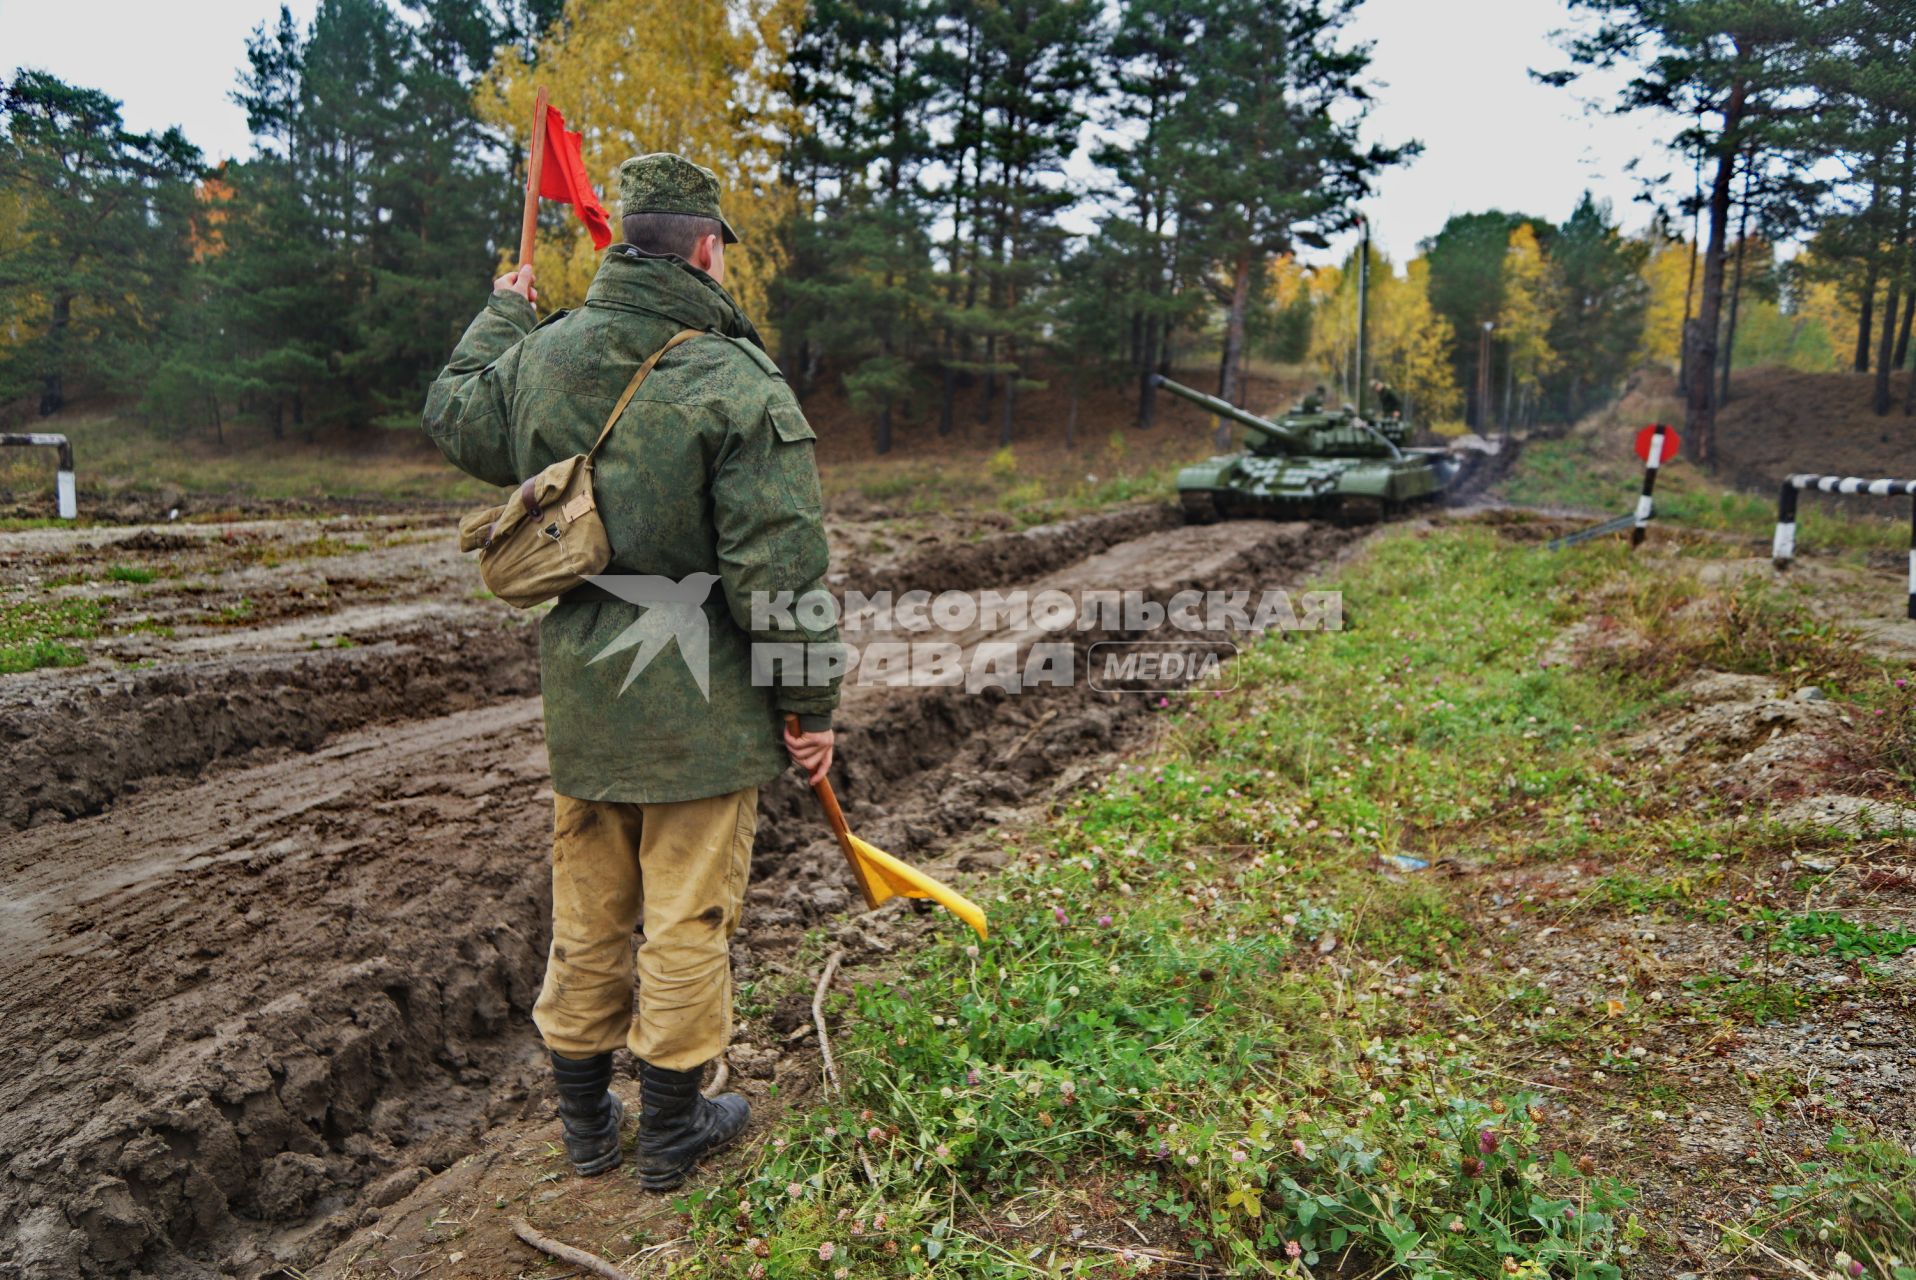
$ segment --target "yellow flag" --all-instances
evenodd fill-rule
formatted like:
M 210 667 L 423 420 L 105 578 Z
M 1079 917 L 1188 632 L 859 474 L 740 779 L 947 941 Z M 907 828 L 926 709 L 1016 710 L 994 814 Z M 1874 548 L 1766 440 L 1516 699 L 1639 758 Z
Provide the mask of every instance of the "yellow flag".
M 845 839 L 849 844 L 848 853 L 858 861 L 864 884 L 874 907 L 895 896 L 933 900 L 947 908 L 973 929 L 982 940 L 987 936 L 986 916 L 982 909 L 957 891 L 847 832 Z

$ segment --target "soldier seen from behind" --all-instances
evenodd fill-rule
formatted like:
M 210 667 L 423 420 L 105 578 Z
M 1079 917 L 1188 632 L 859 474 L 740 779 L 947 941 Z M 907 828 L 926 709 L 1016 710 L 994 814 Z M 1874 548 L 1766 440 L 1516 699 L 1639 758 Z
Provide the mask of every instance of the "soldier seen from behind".
M 424 426 L 453 464 L 488 483 L 511 487 L 591 445 L 642 363 L 667 347 L 598 452 L 592 490 L 614 553 L 606 576 L 643 575 L 704 600 L 690 626 L 655 646 L 632 643 L 648 609 L 592 582 L 562 595 L 540 626 L 541 681 L 555 798 L 552 946 L 534 1018 L 552 1058 L 568 1157 L 582 1175 L 619 1165 L 622 1104 L 610 1091 L 614 1049 L 624 1043 L 637 1061 L 642 1102 L 635 1161 L 642 1186 L 673 1188 L 700 1158 L 743 1132 L 749 1107 L 736 1093 L 707 1099 L 698 1090 L 704 1066 L 725 1050 L 733 1022 L 729 942 L 740 922 L 756 825 L 757 792 L 792 760 L 816 780 L 832 763 L 837 680 L 812 686 L 779 663 L 776 681 L 753 681 L 753 644 L 835 644 L 836 627 L 808 631 L 790 611 L 752 611 L 753 596 L 793 598 L 821 588 L 828 563 L 812 431 L 752 325 L 724 288 L 726 246 L 737 239 L 720 213 L 717 177 L 676 154 L 652 153 L 620 167 L 624 242 L 608 248 L 582 308 L 535 323 L 532 267 L 504 275 L 429 393 Z M 783 731 L 784 715 L 798 716 L 798 732 Z

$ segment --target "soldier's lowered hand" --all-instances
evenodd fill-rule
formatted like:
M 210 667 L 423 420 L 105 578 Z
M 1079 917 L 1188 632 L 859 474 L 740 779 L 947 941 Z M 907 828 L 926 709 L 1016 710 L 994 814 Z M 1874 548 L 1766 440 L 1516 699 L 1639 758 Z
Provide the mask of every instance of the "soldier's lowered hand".
M 818 732 L 804 732 L 788 727 L 784 730 L 784 742 L 794 762 L 807 773 L 810 782 L 815 785 L 826 778 L 833 760 L 834 732 L 829 729 Z

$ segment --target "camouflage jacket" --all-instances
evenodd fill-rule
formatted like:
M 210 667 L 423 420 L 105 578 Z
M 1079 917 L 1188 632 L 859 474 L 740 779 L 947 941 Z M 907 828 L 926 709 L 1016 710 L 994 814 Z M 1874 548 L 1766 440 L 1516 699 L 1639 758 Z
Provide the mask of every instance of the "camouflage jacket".
M 508 487 L 590 447 L 636 368 L 681 329 L 710 331 L 664 355 L 596 458 L 594 490 L 614 554 L 607 575 L 658 575 L 704 597 L 706 692 L 698 686 L 698 620 L 683 614 L 659 635 L 622 634 L 656 610 L 607 597 L 560 600 L 541 623 L 540 650 L 548 750 L 556 791 L 580 799 L 659 803 L 705 797 L 767 782 L 789 763 L 779 735 L 782 714 L 797 713 L 806 729 L 825 729 L 838 699 L 837 682 L 808 686 L 800 663 L 768 663 L 778 683 L 752 680 L 753 644 L 834 644 L 837 628 L 805 630 L 802 611 L 752 610 L 755 593 L 802 595 L 821 586 L 828 563 L 812 431 L 749 321 L 715 280 L 677 259 L 651 256 L 621 243 L 608 250 L 582 308 L 535 323 L 533 308 L 517 295 L 494 293 L 429 391 L 424 427 L 450 461 L 480 480 Z

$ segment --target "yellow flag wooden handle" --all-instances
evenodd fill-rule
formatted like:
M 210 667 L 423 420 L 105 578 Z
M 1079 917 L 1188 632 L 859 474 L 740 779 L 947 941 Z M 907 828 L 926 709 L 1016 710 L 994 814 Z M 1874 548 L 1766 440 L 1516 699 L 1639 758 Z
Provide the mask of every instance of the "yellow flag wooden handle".
M 812 785 L 870 910 L 895 896 L 931 899 L 945 906 L 977 932 L 980 938 L 987 937 L 987 922 L 983 910 L 957 891 L 852 834 L 828 778 Z M 789 732 L 799 733 L 797 716 L 788 714 L 785 722 Z
M 828 778 L 811 785 L 822 807 L 858 884 L 868 909 L 875 909 L 884 899 L 878 896 L 852 843 L 854 839 Z M 784 718 L 788 732 L 795 734 L 801 732 L 797 716 L 789 714 Z

